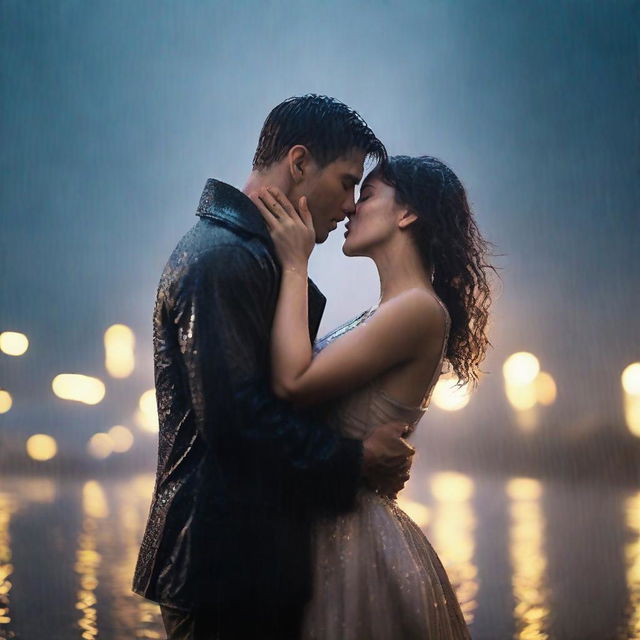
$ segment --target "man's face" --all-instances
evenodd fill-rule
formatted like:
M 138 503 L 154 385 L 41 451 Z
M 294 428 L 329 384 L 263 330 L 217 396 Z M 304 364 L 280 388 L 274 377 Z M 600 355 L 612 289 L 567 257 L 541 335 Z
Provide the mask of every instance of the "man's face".
M 345 156 L 340 157 L 323 168 L 319 168 L 315 162 L 311 162 L 304 180 L 298 186 L 298 198 L 304 194 L 307 198 L 307 203 L 313 219 L 317 243 L 323 243 L 329 235 L 346 216 L 352 214 L 355 209 L 354 191 L 356 186 L 362 178 L 364 168 L 365 152 L 358 149 L 354 149 Z

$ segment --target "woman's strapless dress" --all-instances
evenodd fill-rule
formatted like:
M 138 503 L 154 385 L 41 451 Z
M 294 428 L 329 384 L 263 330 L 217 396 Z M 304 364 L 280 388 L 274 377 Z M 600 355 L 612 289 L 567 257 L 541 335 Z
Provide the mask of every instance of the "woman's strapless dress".
M 313 596 L 305 611 L 303 639 L 308 640 L 448 640 L 469 639 L 470 635 L 455 594 L 442 563 L 421 529 L 394 501 L 362 486 L 358 492 L 356 509 L 346 515 L 319 518 L 314 524 L 312 536 L 314 584 Z M 450 326 L 450 319 L 444 304 L 436 298 L 445 312 L 446 332 L 441 356 L 421 407 L 411 407 L 398 402 L 382 390 L 376 380 L 338 400 L 331 408 L 331 424 L 347 437 L 364 439 L 380 424 L 398 420 L 408 423 L 412 432 L 428 406 L 433 388 L 441 372 Z M 340 336 L 366 321 L 376 311 L 374 307 L 328 334 L 313 346 L 316 354 Z

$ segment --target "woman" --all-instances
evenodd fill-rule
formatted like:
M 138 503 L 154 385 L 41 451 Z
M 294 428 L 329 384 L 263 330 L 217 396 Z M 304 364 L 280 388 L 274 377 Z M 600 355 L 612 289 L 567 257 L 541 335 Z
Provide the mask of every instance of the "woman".
M 489 342 L 485 334 L 490 300 L 486 243 L 475 224 L 462 184 L 448 167 L 435 158 L 398 156 L 375 168 L 364 180 L 354 214 L 349 216 L 343 251 L 346 255 L 372 257 L 380 275 L 381 294 L 379 303 L 328 334 L 311 347 L 307 321 L 307 261 L 315 243 L 312 219 L 303 197 L 298 212 L 278 189 L 263 191 L 256 202 L 269 229 L 282 267 L 282 277 L 271 342 L 273 384 L 276 394 L 300 405 L 331 401 L 331 424 L 348 436 L 364 438 L 380 423 L 398 420 L 408 424 L 408 436 L 426 410 L 445 357 L 461 383 L 477 384 L 479 368 Z M 442 564 L 422 531 L 396 504 L 393 496 L 383 496 L 364 486 L 359 491 L 356 510 L 341 517 L 321 517 L 314 527 L 314 595 L 305 613 L 304 637 L 328 640 L 457 639 L 470 637 L 455 595 Z

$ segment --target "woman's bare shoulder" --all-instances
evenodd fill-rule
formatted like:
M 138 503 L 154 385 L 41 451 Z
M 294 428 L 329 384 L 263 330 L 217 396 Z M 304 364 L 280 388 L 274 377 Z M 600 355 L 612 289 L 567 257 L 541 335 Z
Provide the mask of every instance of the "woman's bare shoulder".
M 405 291 L 380 305 L 374 317 L 382 328 L 387 331 L 403 332 L 410 341 L 417 345 L 435 340 L 437 342 L 441 341 L 444 324 L 444 310 L 433 292 L 415 287 Z

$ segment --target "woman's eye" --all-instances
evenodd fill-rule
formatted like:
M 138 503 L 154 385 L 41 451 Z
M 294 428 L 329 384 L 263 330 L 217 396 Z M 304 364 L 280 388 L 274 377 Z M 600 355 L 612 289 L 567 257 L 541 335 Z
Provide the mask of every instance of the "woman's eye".
M 359 203 L 364 201 L 367 200 L 369 196 L 361 196 L 358 201 Z

